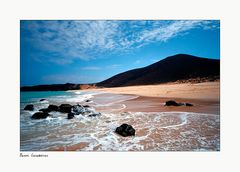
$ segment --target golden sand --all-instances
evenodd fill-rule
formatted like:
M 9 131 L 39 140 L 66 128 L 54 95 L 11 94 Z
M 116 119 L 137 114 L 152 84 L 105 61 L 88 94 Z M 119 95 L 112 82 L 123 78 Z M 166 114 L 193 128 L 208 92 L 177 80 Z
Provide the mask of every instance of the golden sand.
M 179 83 L 181 84 L 171 83 L 154 85 L 134 86 L 121 87 L 107 88 L 93 89 L 89 89 L 88 91 L 92 90 L 101 91 L 112 93 L 125 94 L 132 94 L 141 96 L 156 97 L 180 98 L 192 99 L 196 99 L 213 100 L 218 101 L 220 97 L 220 83 L 218 80 L 217 82 L 213 82 L 195 83 L 194 84 L 190 83 Z

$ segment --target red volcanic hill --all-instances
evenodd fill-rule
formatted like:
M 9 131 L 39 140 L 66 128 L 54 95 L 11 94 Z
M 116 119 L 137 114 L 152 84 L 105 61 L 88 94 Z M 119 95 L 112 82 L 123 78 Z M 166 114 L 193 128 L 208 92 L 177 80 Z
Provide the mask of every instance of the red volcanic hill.
M 115 87 L 124 86 L 141 85 L 156 84 L 169 82 L 173 82 L 181 80 L 185 80 L 197 78 L 207 78 L 210 80 L 214 78 L 215 79 L 220 77 L 220 60 L 204 58 L 194 56 L 185 54 L 178 54 L 173 56 L 170 56 L 151 65 L 145 67 L 127 71 L 116 75 L 108 79 L 98 83 L 97 82 L 97 86 L 102 87 Z

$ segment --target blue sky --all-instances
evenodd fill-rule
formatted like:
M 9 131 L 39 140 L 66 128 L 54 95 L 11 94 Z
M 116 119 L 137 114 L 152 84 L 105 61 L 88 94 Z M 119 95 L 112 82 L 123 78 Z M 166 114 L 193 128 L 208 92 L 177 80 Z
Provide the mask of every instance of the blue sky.
M 217 20 L 140 20 L 121 21 L 111 20 L 106 21 L 102 20 L 81 21 L 73 20 L 35 20 L 22 20 L 20 23 L 20 82 L 21 86 L 27 85 L 50 84 L 64 83 L 68 82 L 73 83 L 92 83 L 101 81 L 121 72 L 136 68 L 143 67 L 158 61 L 168 56 L 181 53 L 189 54 L 202 57 L 220 59 L 220 22 Z

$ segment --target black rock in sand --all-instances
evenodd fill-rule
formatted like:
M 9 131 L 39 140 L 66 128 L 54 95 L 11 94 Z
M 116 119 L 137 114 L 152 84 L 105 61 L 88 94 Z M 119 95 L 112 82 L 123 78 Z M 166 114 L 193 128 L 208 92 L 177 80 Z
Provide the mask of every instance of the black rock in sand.
M 165 103 L 165 106 L 180 106 L 180 104 L 172 100 L 168 101 Z
M 35 112 L 37 113 L 33 114 L 31 118 L 34 119 L 44 119 L 48 117 L 50 115 L 48 113 L 44 112 Z
M 122 125 L 116 128 L 115 132 L 120 135 L 124 137 L 130 136 L 134 136 L 135 134 L 135 129 L 130 125 L 126 124 L 122 124 Z
M 182 102 L 178 103 L 172 100 L 169 101 L 168 100 L 165 104 L 165 106 L 185 106 L 183 105 L 188 106 L 193 106 L 193 104 L 189 103 L 180 103 Z
M 45 101 L 47 99 L 40 99 L 40 101 Z
M 25 106 L 24 110 L 26 110 L 33 111 L 34 109 L 34 105 L 30 104 L 29 104 Z

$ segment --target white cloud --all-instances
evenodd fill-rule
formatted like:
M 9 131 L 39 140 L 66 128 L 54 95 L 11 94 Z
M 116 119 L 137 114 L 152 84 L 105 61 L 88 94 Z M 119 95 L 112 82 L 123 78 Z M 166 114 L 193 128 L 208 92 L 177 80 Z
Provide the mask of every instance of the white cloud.
M 150 43 L 148 42 L 159 41 L 164 42 L 176 36 L 185 31 L 196 28 L 206 27 L 209 23 L 208 21 L 200 20 L 183 20 L 179 21 L 175 21 L 170 24 L 159 27 L 153 28 L 155 29 L 143 31 L 140 35 L 137 40 L 137 42 Z M 209 28 L 211 28 L 210 26 Z
M 214 29 L 219 29 L 219 21 L 194 20 L 150 21 L 105 21 L 101 20 L 97 21 L 65 21 L 21 21 L 21 38 L 26 45 L 31 45 L 36 49 L 43 53 L 40 55 L 35 53 L 35 59 L 42 59 L 43 62 L 48 61 L 60 64 L 66 64 L 71 63 L 76 59 L 88 60 L 97 58 L 101 56 L 105 53 L 111 53 L 131 51 L 131 50 L 142 47 L 153 42 L 165 42 L 172 38 L 181 35 L 189 30 L 197 28 L 205 30 Z

